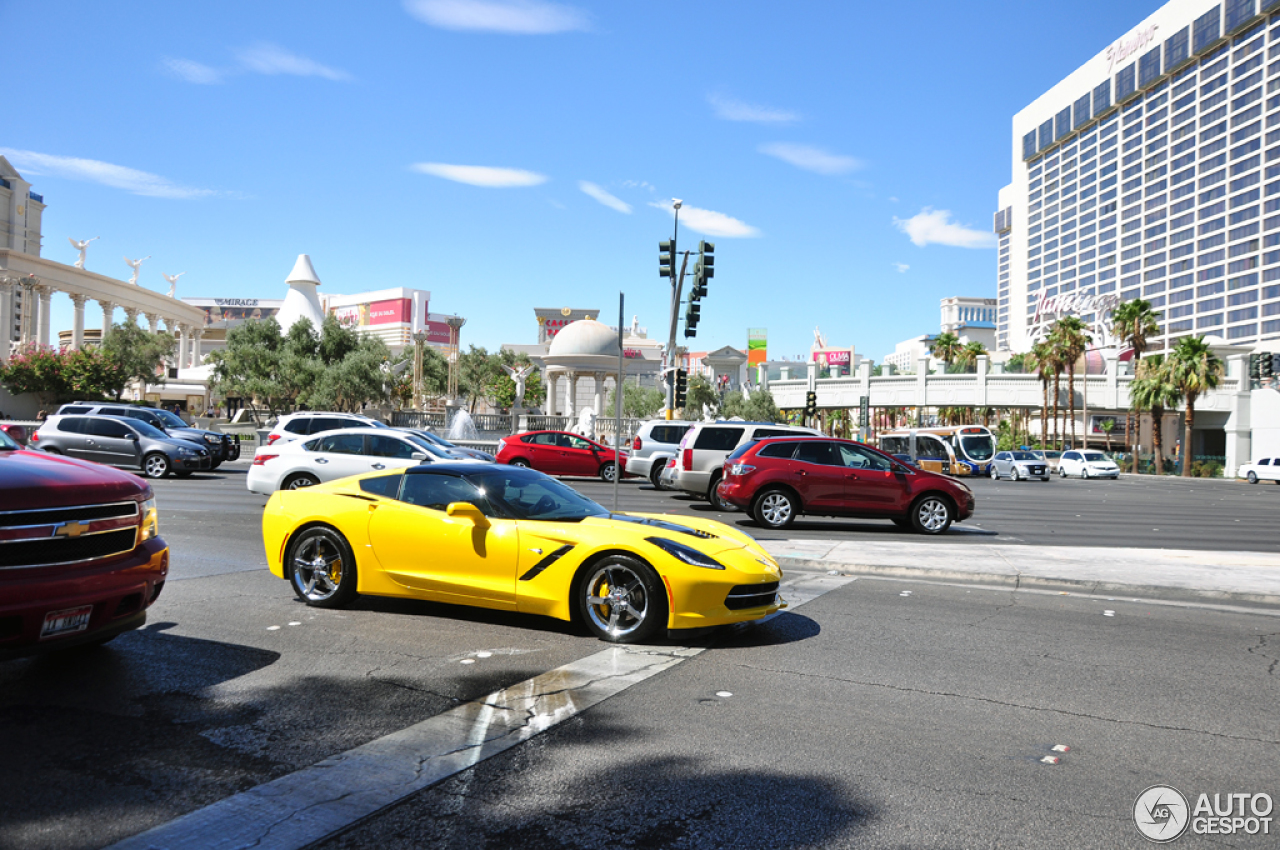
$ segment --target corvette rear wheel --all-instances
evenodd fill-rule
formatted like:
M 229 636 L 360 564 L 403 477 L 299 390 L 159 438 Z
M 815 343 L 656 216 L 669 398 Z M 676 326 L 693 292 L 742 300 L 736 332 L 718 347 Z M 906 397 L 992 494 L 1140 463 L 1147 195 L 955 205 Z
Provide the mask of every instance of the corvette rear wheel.
M 285 563 L 289 571 L 291 583 L 297 595 L 307 604 L 314 607 L 335 608 L 349 604 L 356 596 L 357 574 L 355 560 L 345 539 L 335 530 L 326 526 L 314 526 L 304 530 L 295 536 L 286 553 Z
M 651 567 L 635 558 L 623 555 L 612 555 L 591 566 L 577 587 L 576 606 L 589 630 L 601 640 L 618 643 L 637 643 L 646 641 L 665 628 L 667 617 L 666 600 L 661 581 Z

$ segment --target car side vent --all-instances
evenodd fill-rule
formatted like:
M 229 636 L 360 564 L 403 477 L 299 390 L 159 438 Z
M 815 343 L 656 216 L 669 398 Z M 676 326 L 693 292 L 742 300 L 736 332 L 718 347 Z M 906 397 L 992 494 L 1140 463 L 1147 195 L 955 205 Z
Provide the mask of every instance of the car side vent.
M 519 581 L 530 581 L 574 548 L 572 544 L 562 546 L 546 556 L 536 563 L 533 567 L 520 577 Z

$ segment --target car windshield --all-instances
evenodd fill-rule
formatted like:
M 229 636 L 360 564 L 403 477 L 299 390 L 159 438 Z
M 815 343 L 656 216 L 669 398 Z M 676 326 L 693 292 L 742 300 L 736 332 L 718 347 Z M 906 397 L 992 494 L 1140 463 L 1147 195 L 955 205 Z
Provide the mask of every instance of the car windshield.
M 489 499 L 490 503 L 512 518 L 545 521 L 579 521 L 588 517 L 610 515 L 605 508 L 558 481 L 541 473 L 517 467 L 499 466 L 465 477 Z
M 1010 453 L 1012 460 L 1029 461 L 1039 460 L 1041 458 L 1029 451 L 1015 451 Z
M 993 457 L 995 449 L 993 437 L 987 435 L 979 436 L 964 436 L 960 438 L 963 451 L 968 458 L 977 461 L 987 461 Z
M 190 427 L 179 417 L 170 411 L 159 409 L 150 409 L 149 412 L 158 418 L 164 423 L 166 427 L 181 428 L 185 428 Z
M 130 418 L 127 424 L 142 435 L 156 439 L 171 439 L 169 435 L 152 425 L 144 421 Z
M 1092 451 L 1094 452 L 1087 452 L 1083 453 L 1083 456 L 1086 461 L 1093 462 L 1104 462 L 1108 460 L 1106 456 L 1100 452 Z

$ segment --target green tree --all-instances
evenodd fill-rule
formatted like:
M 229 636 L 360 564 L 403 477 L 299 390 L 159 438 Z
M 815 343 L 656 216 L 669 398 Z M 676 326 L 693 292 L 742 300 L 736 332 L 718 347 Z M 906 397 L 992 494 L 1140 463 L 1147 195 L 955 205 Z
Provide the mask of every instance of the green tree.
M 469 412 L 474 413 L 480 401 L 486 399 L 500 377 L 506 377 L 500 367 L 501 362 L 500 357 L 490 355 L 486 348 L 470 345 L 468 351 L 458 353 L 458 388 L 460 394 L 468 399 Z
M 309 408 L 356 412 L 365 404 L 379 402 L 389 397 L 390 373 L 390 351 L 381 339 L 360 333 L 331 315 L 324 319 L 318 336 L 312 329 L 308 320 L 302 320 L 292 326 L 285 342 L 282 364 L 292 381 L 298 403 Z
M 147 384 L 164 384 L 166 373 L 160 368 L 166 358 L 172 357 L 176 347 L 175 337 L 167 333 L 152 333 L 131 322 L 114 324 L 102 341 L 100 351 L 107 360 L 117 365 L 124 379 L 115 390 L 115 396 L 118 400 L 128 382 L 137 381 L 143 386 Z
M 1025 353 L 1020 353 L 1011 356 L 1005 363 L 1005 371 L 1011 373 L 1024 373 L 1030 371 L 1026 367 L 1026 362 L 1028 355 Z
M 1042 385 L 1042 415 L 1040 427 L 1040 442 L 1042 446 L 1050 446 L 1048 421 L 1049 399 L 1049 383 L 1056 373 L 1056 364 L 1053 358 L 1053 350 L 1045 341 L 1033 343 L 1032 350 L 1024 355 L 1024 366 L 1027 370 L 1036 372 Z
M 504 366 L 514 368 L 532 365 L 532 361 L 527 354 L 514 352 L 504 348 L 489 357 L 496 358 L 494 373 L 496 376 L 487 388 L 485 396 L 494 407 L 508 409 L 514 406 L 516 387 L 514 379 L 505 371 Z M 546 396 L 546 390 L 539 370 L 533 369 L 526 378 L 524 405 L 531 408 L 541 406 Z
M 291 408 L 296 395 L 291 383 L 282 379 L 281 366 L 284 355 L 284 336 L 274 316 L 263 320 L 247 322 L 228 331 L 226 347 L 211 353 L 209 359 L 213 365 L 210 385 L 221 398 L 235 397 L 250 399 L 266 407 L 273 417 Z
M 1085 354 L 1092 337 L 1088 332 L 1087 327 L 1078 316 L 1070 315 L 1058 319 L 1051 333 L 1051 344 L 1057 346 L 1059 356 L 1068 373 L 1068 400 L 1071 428 L 1071 445 L 1076 446 L 1076 433 L 1074 383 L 1076 364 Z
M 961 348 L 956 357 L 956 362 L 967 372 L 976 372 L 977 358 L 981 356 L 986 356 L 990 353 L 980 341 L 973 341 L 966 344 Z
M 1224 372 L 1223 364 L 1206 343 L 1203 336 L 1189 337 L 1180 339 L 1166 362 L 1169 383 L 1175 387 L 1185 404 L 1185 426 L 1182 456 L 1182 477 L 1191 477 L 1191 452 L 1196 400 L 1202 394 L 1217 387 Z
M 650 419 L 664 409 L 666 400 L 665 392 L 661 389 L 650 387 L 642 387 L 634 384 L 624 387 L 623 402 L 623 416 L 627 418 Z M 610 389 L 605 406 L 605 415 L 611 417 L 616 410 L 617 398 L 615 389 Z
M 1160 475 L 1163 470 L 1162 441 L 1162 425 L 1166 407 L 1176 404 L 1179 396 L 1178 391 L 1169 381 L 1169 376 L 1164 356 L 1157 353 L 1140 361 L 1136 375 L 1130 386 L 1130 407 L 1137 419 L 1145 411 L 1150 413 L 1152 421 L 1153 454 L 1155 474 Z M 1135 451 L 1134 472 L 1138 470 Z
M 61 401 L 82 400 L 115 397 L 126 381 L 119 366 L 94 349 L 60 351 L 36 345 L 31 345 L 12 356 L 8 365 L 0 365 L 0 382 L 13 394 L 30 393 L 36 395 L 43 406 L 50 407 Z
M 1128 343 L 1133 353 L 1133 374 L 1136 376 L 1142 355 L 1146 348 L 1148 338 L 1159 333 L 1158 320 L 1162 314 L 1154 310 L 1150 302 L 1142 299 L 1134 299 L 1121 304 L 1112 312 L 1112 333 L 1118 339 Z M 1132 414 L 1127 414 L 1126 425 L 1126 440 L 1131 430 Z M 1138 468 L 1138 457 L 1135 451 L 1133 461 L 1133 470 L 1136 474 Z
M 721 407 L 721 399 L 718 392 L 713 388 L 709 380 L 704 375 L 697 374 L 689 376 L 687 383 L 686 403 L 684 409 L 684 418 L 694 420 L 702 419 L 704 411 L 712 416 L 718 415 Z
M 944 371 L 949 370 L 951 365 L 961 353 L 963 346 L 957 335 L 951 332 L 944 332 L 935 338 L 930 348 L 930 353 L 935 357 L 943 361 L 945 365 Z

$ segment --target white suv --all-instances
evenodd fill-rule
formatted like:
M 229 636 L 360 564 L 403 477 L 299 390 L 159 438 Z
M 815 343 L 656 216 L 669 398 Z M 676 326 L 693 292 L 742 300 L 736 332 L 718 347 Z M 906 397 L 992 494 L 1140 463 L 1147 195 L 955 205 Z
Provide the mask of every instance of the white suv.
M 693 423 L 681 420 L 652 420 L 642 423 L 633 440 L 626 466 L 628 474 L 649 478 L 655 488 L 661 490 L 670 489 L 658 479 L 668 462 L 677 455 L 681 438 Z
M 736 507 L 720 498 L 716 492 L 725 459 L 739 446 L 765 437 L 803 435 L 822 436 L 820 432 L 807 428 L 774 423 L 735 421 L 719 421 L 710 423 L 696 423 L 686 432 L 679 445 L 672 483 L 676 489 L 707 498 L 716 509 L 735 512 Z
M 294 440 L 307 436 L 331 430 L 359 427 L 389 427 L 383 423 L 360 414 L 306 411 L 289 414 L 281 417 L 268 436 L 266 446 Z

